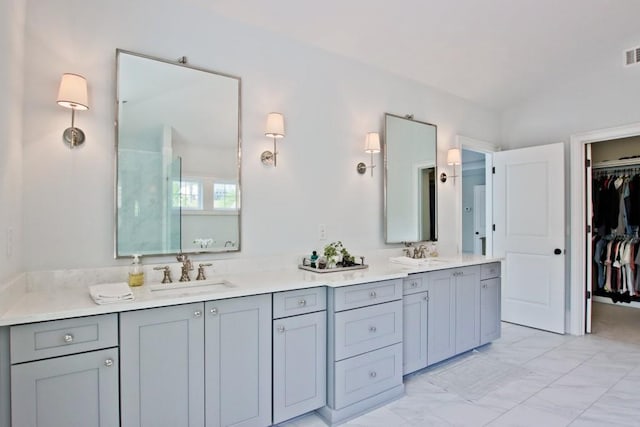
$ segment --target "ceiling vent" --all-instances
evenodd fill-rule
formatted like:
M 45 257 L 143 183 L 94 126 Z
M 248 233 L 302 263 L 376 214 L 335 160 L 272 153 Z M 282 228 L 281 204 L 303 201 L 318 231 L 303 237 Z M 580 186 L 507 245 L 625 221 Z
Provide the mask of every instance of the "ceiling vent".
M 634 65 L 640 63 L 640 47 L 638 47 L 625 51 L 625 65 L 628 66 Z

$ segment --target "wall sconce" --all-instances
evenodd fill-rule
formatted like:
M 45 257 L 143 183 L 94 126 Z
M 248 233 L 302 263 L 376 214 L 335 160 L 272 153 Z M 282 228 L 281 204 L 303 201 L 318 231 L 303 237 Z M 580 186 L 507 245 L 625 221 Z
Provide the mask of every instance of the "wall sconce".
M 265 132 L 265 136 L 273 138 L 273 143 L 274 145 L 273 152 L 269 151 L 264 151 L 261 155 L 261 160 L 263 164 L 268 166 L 272 165 L 276 168 L 277 164 L 277 159 L 276 140 L 285 137 L 284 124 L 284 118 L 281 113 L 273 112 L 268 114 Z
M 360 174 L 364 174 L 367 169 L 371 169 L 371 175 L 373 178 L 373 170 L 376 166 L 373 161 L 373 154 L 381 152 L 379 134 L 375 132 L 367 133 L 365 143 L 365 152 L 370 153 L 371 157 L 371 163 L 368 167 L 365 163 L 361 162 L 357 164 L 357 172 Z
M 455 178 L 459 177 L 456 175 L 455 166 L 461 164 L 461 150 L 458 148 L 450 148 L 447 153 L 447 164 L 453 166 L 453 175 L 449 176 L 453 179 L 455 185 Z M 447 176 L 445 172 L 442 172 L 440 176 L 440 181 L 444 184 L 447 180 Z
M 85 140 L 85 133 L 80 129 L 75 127 L 75 110 L 88 110 L 87 82 L 85 78 L 76 74 L 67 73 L 62 76 L 59 88 L 57 103 L 61 106 L 72 109 L 71 127 L 67 128 L 63 133 L 63 138 L 70 148 L 74 148 L 82 144 Z

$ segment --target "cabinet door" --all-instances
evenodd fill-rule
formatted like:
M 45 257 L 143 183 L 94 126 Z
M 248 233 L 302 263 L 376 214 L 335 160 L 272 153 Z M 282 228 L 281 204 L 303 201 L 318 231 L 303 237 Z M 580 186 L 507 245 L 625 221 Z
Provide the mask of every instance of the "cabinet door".
M 455 350 L 456 354 L 464 352 L 477 347 L 480 345 L 480 270 L 479 266 L 473 266 L 454 270 L 454 274 L 456 295 L 456 301 L 455 342 L 456 340 Z
M 117 426 L 119 422 L 118 395 L 118 348 L 109 349 L 15 365 L 11 367 L 12 425 L 16 427 L 52 427 L 69 426 L 98 427 Z
M 455 310 L 455 287 L 451 270 L 443 270 L 429 273 L 426 277 L 428 281 L 429 302 L 428 307 L 428 346 L 427 361 L 429 365 L 436 363 L 455 355 L 455 323 L 456 319 Z
M 206 426 L 222 426 L 263 427 L 271 424 L 271 374 L 272 358 L 271 331 L 272 315 L 271 294 L 260 295 L 209 302 L 205 303 L 206 323 L 205 353 L 206 377 L 205 391 L 206 401 Z
M 501 334 L 501 308 L 500 304 L 501 298 L 501 288 L 500 277 L 481 281 L 480 298 L 481 303 L 480 311 L 481 317 L 480 321 L 481 331 L 480 344 L 485 344 L 499 338 Z
M 190 304 L 127 312 L 120 314 L 121 394 L 122 426 L 204 426 L 204 326 L 203 303 Z
M 280 319 L 273 322 L 273 423 L 279 423 L 323 406 L 326 402 L 326 311 Z
M 405 295 L 403 302 L 403 375 L 410 373 L 423 368 L 427 366 L 428 308 L 428 292 L 423 292 L 417 294 Z

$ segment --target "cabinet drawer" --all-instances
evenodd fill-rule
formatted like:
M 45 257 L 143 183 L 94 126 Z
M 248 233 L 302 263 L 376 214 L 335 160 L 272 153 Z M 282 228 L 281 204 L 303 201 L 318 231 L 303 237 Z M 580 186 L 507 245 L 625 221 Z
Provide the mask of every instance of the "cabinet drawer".
M 13 326 L 10 329 L 11 363 L 18 363 L 105 348 L 118 346 L 118 328 L 117 313 L 104 315 L 68 319 Z
M 481 280 L 500 277 L 501 273 L 501 263 L 497 262 L 495 263 L 485 264 L 481 265 Z
M 406 295 L 422 292 L 426 291 L 426 283 L 423 283 L 422 277 L 414 277 L 410 276 L 410 277 L 403 279 L 403 294 Z
M 399 385 L 402 384 L 402 343 L 387 347 L 335 363 L 335 409 L 339 409 L 367 398 Z
M 393 344 L 401 342 L 403 334 L 402 315 L 402 300 L 341 312 L 335 314 L 335 343 L 334 354 L 335 360 L 340 360 Z
M 402 279 L 397 279 L 343 287 L 334 289 L 334 302 L 335 304 L 334 311 L 340 311 L 402 299 Z
M 316 288 L 304 289 L 274 293 L 273 296 L 273 319 L 326 310 L 326 287 L 318 287 Z

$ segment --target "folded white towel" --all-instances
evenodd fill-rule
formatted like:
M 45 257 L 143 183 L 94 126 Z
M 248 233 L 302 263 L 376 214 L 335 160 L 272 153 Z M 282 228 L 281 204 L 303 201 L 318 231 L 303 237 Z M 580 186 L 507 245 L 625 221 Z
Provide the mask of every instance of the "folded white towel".
M 92 298 L 96 304 L 104 304 L 121 302 L 133 300 L 134 296 L 127 283 L 123 282 L 113 283 L 94 285 L 89 287 L 89 291 Z

